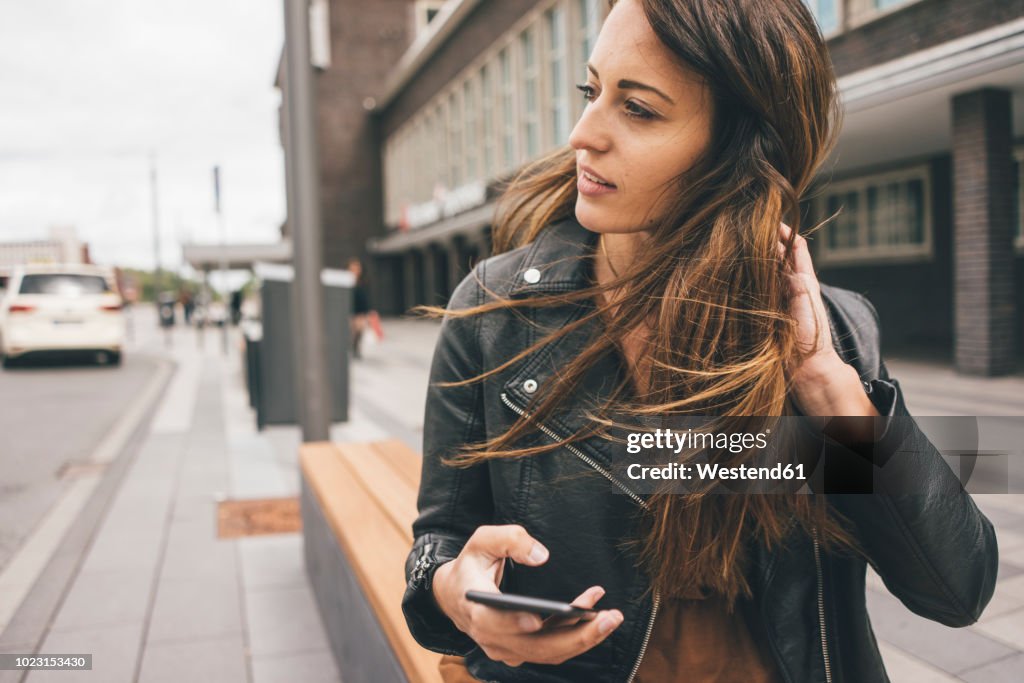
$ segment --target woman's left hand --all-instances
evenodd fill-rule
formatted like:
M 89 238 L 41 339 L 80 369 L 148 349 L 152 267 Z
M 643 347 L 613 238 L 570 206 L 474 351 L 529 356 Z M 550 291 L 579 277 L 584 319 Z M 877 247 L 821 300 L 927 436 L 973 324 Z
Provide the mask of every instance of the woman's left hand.
M 785 243 L 792 236 L 792 229 L 784 223 L 780 225 L 778 248 L 779 257 L 785 259 L 785 267 L 791 289 L 790 313 L 798 325 L 798 346 L 805 355 L 802 363 L 788 369 L 794 395 L 802 410 L 806 415 L 827 416 L 878 416 L 877 412 L 864 391 L 855 369 L 843 361 L 833 346 L 828 316 L 821 294 L 820 285 L 815 273 L 805 238 L 799 235 L 794 238 L 792 251 L 787 255 Z

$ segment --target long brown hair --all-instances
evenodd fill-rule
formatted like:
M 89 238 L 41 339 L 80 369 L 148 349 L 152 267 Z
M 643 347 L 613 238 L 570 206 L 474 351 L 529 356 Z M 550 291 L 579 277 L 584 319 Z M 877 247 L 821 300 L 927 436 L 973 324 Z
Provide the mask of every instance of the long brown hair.
M 521 418 L 506 432 L 481 444 L 470 444 L 448 463 L 464 467 L 494 458 L 533 456 L 593 435 L 593 429 L 582 430 L 560 443 L 513 447 L 564 402 L 579 400 L 572 392 L 589 367 L 636 329 L 645 329 L 646 391 L 630 403 L 627 386 L 620 386 L 594 416 L 593 424 L 607 428 L 609 412 L 641 416 L 715 415 L 724 424 L 749 426 L 752 417 L 792 415 L 785 369 L 800 361 L 805 351 L 796 345 L 796 322 L 788 313 L 790 293 L 776 246 L 782 220 L 801 233 L 800 201 L 833 145 L 840 118 L 835 78 L 827 48 L 814 19 L 802 0 L 639 0 L 653 31 L 684 67 L 704 79 L 713 97 L 715 116 L 711 142 L 705 154 L 670 189 L 673 199 L 623 273 L 609 281 L 572 292 L 518 299 L 500 299 L 459 311 L 419 306 L 428 315 L 471 316 L 503 308 L 559 306 L 595 301 L 595 310 L 479 376 L 452 385 L 481 381 L 505 370 L 548 343 L 600 316 L 604 330 L 538 393 L 529 418 Z M 649 498 L 638 553 L 656 588 L 667 594 L 686 594 L 695 589 L 716 591 L 732 602 L 751 591 L 744 574 L 747 539 L 756 538 L 770 549 L 781 540 L 794 520 L 828 546 L 852 545 L 851 536 L 827 510 L 822 497 L 796 494 L 760 495 L 713 495 L 710 489 L 687 495 L 656 493 Z M 513 180 L 499 202 L 494 234 L 496 254 L 531 242 L 552 222 L 572 215 L 576 198 L 576 152 L 567 146 L 528 166 Z M 749 460 L 753 455 L 719 451 L 710 456 L 728 466 Z M 616 290 L 620 305 L 597 295 Z

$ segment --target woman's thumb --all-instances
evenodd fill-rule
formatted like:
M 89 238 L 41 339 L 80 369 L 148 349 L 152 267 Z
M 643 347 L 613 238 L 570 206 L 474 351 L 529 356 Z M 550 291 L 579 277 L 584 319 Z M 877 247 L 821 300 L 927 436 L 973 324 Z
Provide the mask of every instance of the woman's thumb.
M 488 544 L 489 553 L 496 558 L 503 558 L 507 557 L 520 564 L 533 565 L 540 565 L 547 561 L 549 554 L 548 550 L 536 540 L 520 525 L 504 525 L 494 527 Z

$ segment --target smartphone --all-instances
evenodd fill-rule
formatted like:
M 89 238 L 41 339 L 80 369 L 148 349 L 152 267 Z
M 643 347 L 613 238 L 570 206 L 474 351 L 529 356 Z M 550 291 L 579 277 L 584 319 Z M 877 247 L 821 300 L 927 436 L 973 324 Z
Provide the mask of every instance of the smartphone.
M 555 601 L 513 594 L 485 592 L 469 590 L 465 595 L 466 599 L 498 609 L 513 611 L 524 611 L 541 615 L 555 615 L 565 617 L 574 617 L 583 620 L 592 620 L 597 616 L 598 610 L 577 607 L 565 602 Z

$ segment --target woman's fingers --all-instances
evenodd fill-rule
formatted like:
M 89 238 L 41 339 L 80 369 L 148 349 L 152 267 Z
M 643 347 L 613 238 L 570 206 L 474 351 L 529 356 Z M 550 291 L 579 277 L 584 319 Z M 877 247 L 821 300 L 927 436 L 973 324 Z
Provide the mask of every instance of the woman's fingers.
M 464 550 L 481 555 L 492 561 L 507 558 L 519 563 L 533 566 L 542 564 L 547 561 L 549 554 L 545 547 L 529 535 L 521 525 L 493 525 L 478 527 L 466 544 Z
M 617 610 L 607 610 L 600 612 L 594 620 L 582 622 L 573 627 L 556 629 L 550 631 L 546 629 L 534 634 L 511 639 L 507 647 L 511 650 L 524 653 L 524 659 L 532 662 L 548 664 L 560 664 L 591 649 L 601 642 L 623 622 L 623 614 Z
M 795 238 L 793 242 L 792 258 L 790 260 L 790 264 L 795 274 L 814 274 L 813 264 L 811 258 L 806 239 L 798 234 Z M 779 234 L 780 235 L 779 248 L 780 254 L 784 259 L 786 255 L 786 251 L 784 243 L 789 240 L 793 232 L 792 228 L 784 223 L 780 223 Z
M 593 607 L 605 594 L 605 590 L 600 586 L 592 586 L 585 591 L 570 603 L 574 606 L 588 609 Z M 544 621 L 544 629 L 562 628 L 576 624 L 582 619 L 579 617 L 563 616 L 553 615 Z
M 471 608 L 471 616 L 474 629 L 479 637 L 486 641 L 492 639 L 498 640 L 509 635 L 521 635 L 533 633 L 539 631 L 543 625 L 543 621 L 538 615 L 523 611 L 513 611 L 497 609 L 480 604 L 474 604 Z

